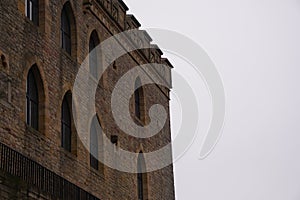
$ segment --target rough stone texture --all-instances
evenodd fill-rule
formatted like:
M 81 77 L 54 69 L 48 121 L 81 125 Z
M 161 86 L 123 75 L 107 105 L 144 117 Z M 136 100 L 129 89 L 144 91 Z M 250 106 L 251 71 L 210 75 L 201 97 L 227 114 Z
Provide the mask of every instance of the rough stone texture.
M 73 28 L 75 39 L 72 45 L 72 54 L 68 55 L 60 46 L 60 21 L 61 11 L 67 0 L 40 0 L 39 26 L 35 26 L 24 14 L 25 10 L 24 0 L 0 0 L 0 52 L 1 56 L 0 73 L 0 141 L 47 168 L 95 196 L 104 200 L 108 199 L 127 200 L 138 199 L 136 174 L 124 173 L 100 164 L 98 171 L 91 168 L 89 164 L 89 153 L 76 137 L 76 132 L 73 128 L 72 152 L 68 152 L 61 148 L 61 105 L 63 98 L 67 91 L 71 91 L 79 67 L 88 54 L 89 49 L 89 38 L 92 31 L 96 30 L 101 42 L 113 35 L 126 29 L 139 28 L 140 24 L 132 15 L 126 15 L 127 6 L 120 0 L 76 0 L 69 1 L 73 10 L 75 21 Z M 170 70 L 166 72 L 155 72 L 157 76 L 170 81 L 171 66 L 167 60 L 161 58 L 161 52 L 151 44 L 151 39 L 145 32 L 145 37 L 126 41 L 122 41 L 124 46 L 142 42 L 148 45 L 149 49 L 138 50 L 125 55 L 115 61 L 114 66 L 109 68 L 105 73 L 98 87 L 96 97 L 96 108 L 98 117 L 107 136 L 118 135 L 118 147 L 133 152 L 151 152 L 161 148 L 171 142 L 169 117 L 162 131 L 158 134 L 148 139 L 137 139 L 122 132 L 114 123 L 110 105 L 111 93 L 118 80 L 133 67 L 150 62 L 164 63 L 170 66 Z M 25 119 L 26 97 L 26 80 L 28 71 L 36 63 L 41 79 L 39 84 L 42 89 L 43 101 L 40 116 L 39 132 L 26 125 Z M 147 173 L 147 199 L 160 200 L 170 200 L 175 199 L 174 191 L 173 166 L 171 165 L 163 169 Z M 40 194 L 36 189 L 32 189 L 20 180 L 1 172 L 0 195 L 1 199 L 51 199 L 50 196 Z M 162 104 L 169 115 L 169 88 L 152 84 L 144 86 L 142 123 L 149 123 L 148 109 L 154 104 Z M 130 109 L 134 113 L 132 103 Z

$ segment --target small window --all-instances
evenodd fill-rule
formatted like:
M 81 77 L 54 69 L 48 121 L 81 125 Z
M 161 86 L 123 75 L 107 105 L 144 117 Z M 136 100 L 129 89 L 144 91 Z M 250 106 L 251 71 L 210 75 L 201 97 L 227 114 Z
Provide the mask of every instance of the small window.
M 36 82 L 33 71 L 31 68 L 30 70 L 27 77 L 26 92 L 26 123 L 31 127 L 37 130 L 38 130 L 39 118 L 39 99 L 38 90 Z
M 61 114 L 61 133 L 62 131 L 61 145 L 64 149 L 70 152 L 71 152 L 71 119 L 70 106 L 67 97 L 68 93 L 67 95 L 65 95 L 62 105 Z
M 38 26 L 39 24 L 39 1 L 37 0 L 25 0 L 25 13 L 26 17 L 28 17 L 34 24 Z
M 138 173 L 137 177 L 138 175 L 138 198 L 139 200 L 143 200 L 143 178 L 142 173 Z
M 97 170 L 99 169 L 98 154 L 99 147 L 98 140 L 99 139 L 98 136 L 100 136 L 99 134 L 101 131 L 97 125 L 97 122 L 99 125 L 99 122 L 96 116 L 95 116 L 92 121 L 91 127 L 90 130 L 90 166 L 95 169 Z
M 98 78 L 97 77 L 98 70 L 97 70 L 99 66 L 97 65 L 99 64 L 98 60 L 98 56 L 97 49 L 94 49 L 100 44 L 99 39 L 96 31 L 93 31 L 90 37 L 89 46 L 89 65 L 90 73 L 94 78 Z
M 146 165 L 143 154 L 141 151 L 138 156 L 137 167 L 137 178 L 138 200 L 143 200 L 147 199 L 148 191 L 148 185 L 146 169 Z
M 135 82 L 135 90 L 134 94 L 135 106 L 135 116 L 139 119 L 141 119 L 141 99 L 142 91 L 141 82 L 139 78 L 137 78 Z
M 71 29 L 70 20 L 66 9 L 64 5 L 63 11 L 62 9 L 61 20 L 61 43 L 62 47 L 65 51 L 71 55 Z

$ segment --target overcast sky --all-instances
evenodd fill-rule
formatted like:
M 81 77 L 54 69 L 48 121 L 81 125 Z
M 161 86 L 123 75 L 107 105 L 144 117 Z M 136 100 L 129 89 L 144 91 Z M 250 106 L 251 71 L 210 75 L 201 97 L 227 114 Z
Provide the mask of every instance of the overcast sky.
M 213 152 L 204 160 L 199 160 L 199 153 L 203 138 L 208 128 L 211 115 L 211 101 L 202 79 L 195 87 L 202 91 L 198 94 L 202 99 L 199 103 L 201 124 L 197 139 L 183 157 L 175 163 L 176 196 L 178 200 L 300 200 L 300 88 L 300 0 L 187 0 L 183 1 L 171 0 L 125 0 L 130 10 L 141 23 L 143 28 L 163 28 L 173 30 L 188 36 L 204 48 L 216 65 L 224 84 L 226 96 L 226 118 L 222 137 Z M 177 85 L 175 81 L 172 96 L 172 107 L 173 133 L 175 137 L 179 122 L 178 114 L 180 110 L 175 97 Z M 171 55 L 167 55 L 179 73 L 187 65 L 182 60 Z

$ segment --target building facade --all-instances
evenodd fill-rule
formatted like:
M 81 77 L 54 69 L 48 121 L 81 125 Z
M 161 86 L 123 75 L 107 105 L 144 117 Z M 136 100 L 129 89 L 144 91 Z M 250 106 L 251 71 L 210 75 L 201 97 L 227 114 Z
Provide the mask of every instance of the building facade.
M 173 165 L 152 172 L 142 173 L 126 173 L 111 168 L 100 162 L 96 157 L 107 156 L 102 144 L 98 142 L 99 134 L 90 127 L 90 149 L 86 149 L 78 137 L 72 113 L 72 97 L 73 87 L 79 67 L 93 49 L 99 44 L 114 35 L 130 29 L 139 29 L 140 25 L 134 16 L 125 13 L 128 9 L 123 0 L 0 0 L 0 53 L 1 57 L 0 68 L 0 199 L 45 199 L 130 200 L 138 199 L 169 200 L 175 199 L 174 190 Z M 171 81 L 171 70 L 172 66 L 166 58 L 162 58 L 162 53 L 156 45 L 151 44 L 152 39 L 145 31 L 139 30 L 144 34 L 122 41 L 121 45 L 128 46 L 142 43 L 148 47 L 128 53 L 115 60 L 104 73 L 99 82 L 96 93 L 96 114 L 93 120 L 98 121 L 105 135 L 117 149 L 140 153 L 136 160 L 136 167 L 143 165 L 146 169 L 148 164 L 143 162 L 143 155 L 161 148 L 171 142 L 169 107 L 169 96 Z M 141 126 L 147 125 L 150 120 L 148 113 L 150 107 L 155 104 L 163 105 L 168 114 L 167 120 L 162 130 L 156 135 L 150 138 L 140 139 L 124 133 L 114 122 L 110 102 L 112 92 L 118 80 L 133 67 L 148 63 L 160 63 L 169 66 L 168 70 L 153 70 L 153 74 L 167 83 L 168 87 L 155 84 L 144 85 L 135 91 L 130 100 L 130 111 L 133 121 Z M 96 74 L 97 68 L 93 68 L 91 62 L 101 66 L 111 55 L 103 55 L 101 63 L 90 60 L 90 74 Z M 141 81 L 137 79 L 133 85 Z M 167 156 L 172 156 L 171 150 Z M 107 51 L 113 54 L 113 50 Z

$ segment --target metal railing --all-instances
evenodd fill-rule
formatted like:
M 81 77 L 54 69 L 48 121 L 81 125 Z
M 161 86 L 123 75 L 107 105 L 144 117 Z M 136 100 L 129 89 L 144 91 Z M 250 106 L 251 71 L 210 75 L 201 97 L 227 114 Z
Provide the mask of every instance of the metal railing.
M 7 146 L 1 143 L 0 144 L 0 169 L 14 176 L 18 177 L 24 181 L 29 185 L 34 186 L 49 195 L 55 199 L 70 200 L 99 200 L 98 198 L 87 192 L 74 184 L 70 182 L 53 172 L 47 169 L 41 165 Z

